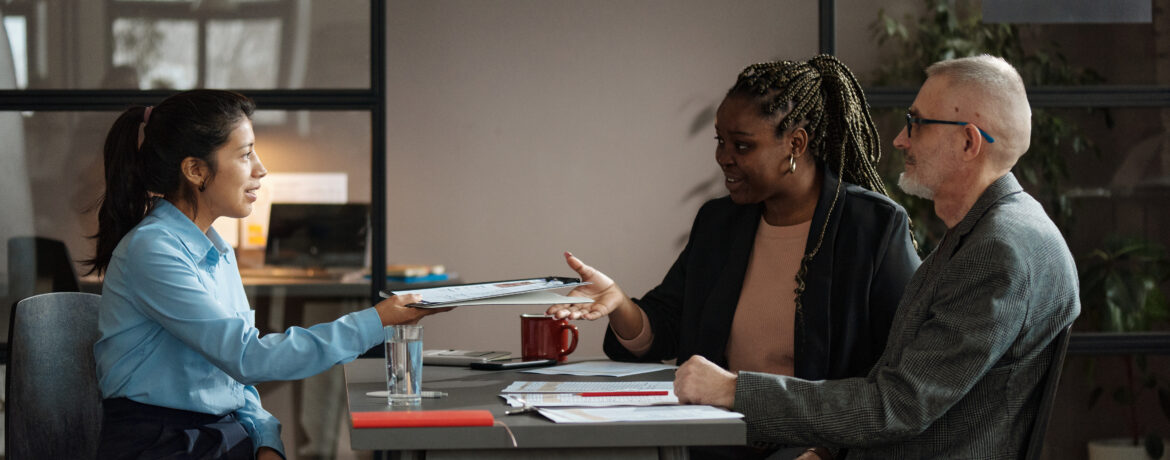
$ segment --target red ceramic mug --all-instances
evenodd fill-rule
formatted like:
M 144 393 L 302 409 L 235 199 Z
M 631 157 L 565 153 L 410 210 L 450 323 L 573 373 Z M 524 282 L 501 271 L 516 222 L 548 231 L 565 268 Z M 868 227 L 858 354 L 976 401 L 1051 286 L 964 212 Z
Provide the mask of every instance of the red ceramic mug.
M 566 361 L 568 355 L 574 351 L 578 342 L 578 330 L 576 326 L 569 324 L 568 319 L 557 319 L 551 315 L 537 314 L 521 314 L 521 321 L 522 358 L 526 360 L 543 359 L 555 359 L 561 362 Z

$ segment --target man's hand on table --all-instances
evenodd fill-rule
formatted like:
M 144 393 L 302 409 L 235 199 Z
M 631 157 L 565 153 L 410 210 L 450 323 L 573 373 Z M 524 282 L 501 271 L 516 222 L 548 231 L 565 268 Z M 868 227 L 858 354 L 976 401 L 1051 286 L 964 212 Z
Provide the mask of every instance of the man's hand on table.
M 718 366 L 701 356 L 695 354 L 678 368 L 674 382 L 674 391 L 680 402 L 684 404 L 711 405 L 730 409 L 734 403 L 736 379 L 736 375 Z

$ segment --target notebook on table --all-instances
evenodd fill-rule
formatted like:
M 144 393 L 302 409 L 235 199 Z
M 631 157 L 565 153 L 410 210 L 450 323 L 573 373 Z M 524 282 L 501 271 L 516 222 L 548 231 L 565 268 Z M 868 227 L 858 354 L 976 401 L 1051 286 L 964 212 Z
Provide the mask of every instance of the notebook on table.
M 354 428 L 393 428 L 416 427 L 465 426 L 493 426 L 494 418 L 489 410 L 428 410 L 426 411 L 368 411 L 352 413 L 352 423 Z

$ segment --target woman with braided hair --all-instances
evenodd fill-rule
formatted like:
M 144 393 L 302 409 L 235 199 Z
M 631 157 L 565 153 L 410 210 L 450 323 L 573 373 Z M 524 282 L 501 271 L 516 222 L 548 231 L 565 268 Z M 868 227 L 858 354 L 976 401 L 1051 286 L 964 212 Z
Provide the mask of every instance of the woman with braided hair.
M 614 360 L 651 361 L 674 359 L 681 363 L 697 353 L 731 371 L 752 371 L 791 375 L 812 380 L 864 376 L 883 351 L 894 311 L 907 281 L 920 263 L 903 208 L 888 198 L 875 166 L 880 156 L 879 140 L 861 87 L 846 66 L 832 56 L 820 55 L 806 62 L 782 61 L 751 65 L 742 71 L 716 112 L 716 161 L 724 174 L 729 196 L 707 202 L 698 212 L 687 245 L 660 284 L 640 299 L 630 299 L 612 279 L 566 252 L 567 264 L 592 284 L 576 288 L 570 295 L 593 298 L 594 304 L 553 305 L 547 312 L 560 317 L 610 320 L 603 349 Z

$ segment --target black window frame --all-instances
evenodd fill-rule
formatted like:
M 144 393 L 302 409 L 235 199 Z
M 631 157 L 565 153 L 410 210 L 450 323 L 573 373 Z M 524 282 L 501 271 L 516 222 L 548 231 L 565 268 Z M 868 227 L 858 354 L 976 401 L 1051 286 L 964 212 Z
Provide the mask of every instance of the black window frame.
M 369 0 L 370 40 L 370 85 L 364 89 L 232 89 L 253 98 L 259 108 L 266 110 L 334 110 L 365 111 L 370 113 L 371 133 L 370 168 L 371 178 L 371 273 L 370 298 L 373 303 L 381 300 L 379 293 L 385 288 L 386 242 L 386 89 L 385 3 L 379 0 Z M 86 89 L 25 89 L 21 90 L 0 90 L 0 111 L 123 111 L 130 105 L 149 105 L 181 91 L 172 90 Z M 204 46 L 200 45 L 200 60 L 205 59 Z M 199 82 L 204 78 L 201 64 Z M 112 60 L 112 42 L 108 51 Z M 282 62 L 287 62 L 287 56 L 282 56 Z M 287 26 L 281 34 L 288 34 Z

